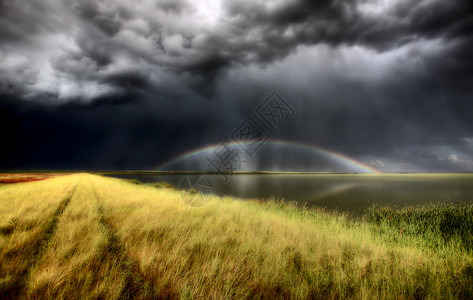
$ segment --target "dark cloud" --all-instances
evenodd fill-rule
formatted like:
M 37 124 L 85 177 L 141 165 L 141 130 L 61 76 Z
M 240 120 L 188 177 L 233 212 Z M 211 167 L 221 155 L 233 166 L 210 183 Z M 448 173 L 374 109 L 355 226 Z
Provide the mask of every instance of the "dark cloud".
M 42 93 L 56 96 L 62 102 L 81 94 L 88 101 L 105 93 L 112 95 L 117 92 L 116 86 L 107 84 L 121 68 L 129 69 L 139 64 L 140 69 L 164 69 L 177 75 L 188 72 L 191 76 L 190 87 L 195 87 L 197 82 L 207 88 L 222 71 L 239 64 L 270 64 L 276 60 L 283 59 L 302 45 L 330 44 L 336 47 L 357 45 L 375 49 L 382 52 L 392 50 L 407 44 L 434 39 L 456 42 L 457 46 L 451 47 L 445 55 L 454 56 L 453 61 L 437 62 L 435 68 L 442 68 L 451 73 L 462 73 L 471 71 L 471 59 L 466 50 L 471 42 L 469 38 L 473 21 L 471 1 L 403 1 L 391 2 L 326 0 L 322 1 L 301 0 L 288 3 L 280 1 L 271 2 L 259 1 L 228 1 L 223 3 L 220 12 L 213 12 L 208 3 L 194 5 L 186 1 L 169 1 L 145 2 L 140 5 L 132 5 L 127 2 L 84 1 L 79 3 L 50 0 L 39 2 L 4 1 L 0 13 L 2 52 L 3 60 L 11 61 L 13 52 L 21 55 L 31 69 L 31 73 L 53 69 L 35 78 L 34 83 L 21 86 L 20 82 L 31 82 L 31 76 L 20 72 L 22 65 L 12 64 L 2 70 L 4 81 L 16 82 L 17 89 L 3 87 L 2 92 L 11 93 L 24 97 L 35 97 Z M 91 60 L 87 69 L 83 64 L 80 72 L 75 68 L 64 69 L 57 62 L 72 53 L 79 65 Z M 148 86 L 154 85 L 158 79 L 149 78 Z M 462 80 L 454 77 L 455 82 Z
M 156 5 L 160 9 L 164 10 L 165 12 L 172 13 L 176 13 L 178 14 L 183 11 L 189 9 L 189 5 L 187 1 L 185 0 L 165 0 L 161 1 L 158 1 Z
M 211 128 L 216 125 L 212 116 L 201 114 L 187 119 L 181 116 L 169 117 L 177 107 L 173 105 L 157 105 L 155 101 L 135 101 L 121 102 L 100 100 L 89 104 L 76 102 L 58 106 L 19 103 L 17 99 L 2 96 L 0 107 L 0 126 L 5 129 L 3 137 L 7 142 L 0 149 L 0 169 L 149 169 L 157 166 L 163 161 L 171 158 L 186 147 L 198 147 L 201 143 L 206 141 L 202 134 L 204 128 Z M 219 136 L 219 129 L 213 132 Z
M 298 109 L 297 117 L 279 130 L 278 138 L 319 145 L 387 169 L 431 170 L 469 169 L 471 142 L 464 145 L 459 142 L 472 137 L 473 62 L 472 49 L 473 4 L 468 0 L 390 1 L 361 0 L 238 1 L 143 1 L 138 4 L 125 1 L 19 1 L 5 0 L 0 2 L 0 95 L 2 127 L 11 129 L 0 167 L 89 168 L 148 168 L 180 152 L 225 139 L 271 90 L 278 90 Z M 268 165 L 272 156 L 264 156 L 261 164 Z M 273 158 L 278 160 L 290 156 L 283 154 Z M 294 157 L 288 165 L 297 165 Z

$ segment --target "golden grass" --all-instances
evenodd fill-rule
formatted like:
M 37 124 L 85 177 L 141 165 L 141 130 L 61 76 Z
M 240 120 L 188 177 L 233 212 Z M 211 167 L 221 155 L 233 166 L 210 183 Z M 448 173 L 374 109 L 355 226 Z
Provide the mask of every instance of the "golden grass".
M 229 197 L 212 197 L 206 206 L 198 208 L 187 207 L 180 197 L 194 197 L 182 191 L 132 184 L 121 180 L 86 174 L 77 174 L 39 182 L 0 187 L 0 296 L 18 296 L 26 298 L 105 298 L 110 299 L 133 298 L 145 299 L 158 298 L 212 299 L 233 298 L 370 298 L 471 297 L 473 282 L 473 261 L 470 254 L 448 249 L 439 253 L 432 249 L 407 246 L 383 240 L 383 236 L 375 233 L 370 224 L 350 221 L 345 217 L 273 202 L 239 201 Z

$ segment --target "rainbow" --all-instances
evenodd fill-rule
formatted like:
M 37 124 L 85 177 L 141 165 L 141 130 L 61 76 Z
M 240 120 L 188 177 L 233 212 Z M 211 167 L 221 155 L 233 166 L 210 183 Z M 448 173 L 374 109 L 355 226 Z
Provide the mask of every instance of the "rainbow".
M 304 149 L 330 158 L 348 167 L 352 168 L 358 172 L 363 173 L 382 173 L 381 171 L 360 162 L 344 155 L 317 146 L 306 144 L 300 143 L 281 140 L 273 140 L 265 142 L 265 144 L 275 145 L 280 146 L 286 146 L 295 147 L 300 149 Z M 171 165 L 181 161 L 204 153 L 204 152 L 216 150 L 222 144 L 220 143 L 218 144 L 205 146 L 185 153 L 166 162 L 157 167 L 158 170 L 163 170 Z M 242 144 L 250 144 L 253 142 L 245 142 L 239 143 L 233 142 L 229 143 L 225 143 L 226 146 L 231 147 L 235 147 Z

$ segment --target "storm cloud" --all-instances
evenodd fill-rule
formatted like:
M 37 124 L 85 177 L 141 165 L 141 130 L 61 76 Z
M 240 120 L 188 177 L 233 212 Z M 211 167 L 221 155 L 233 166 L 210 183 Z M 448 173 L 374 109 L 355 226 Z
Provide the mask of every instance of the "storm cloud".
M 356 158 L 386 171 L 472 171 L 472 144 L 465 142 L 473 137 L 473 54 L 473 4 L 466 0 L 451 1 L 441 0 L 407 1 L 368 0 L 350 1 L 331 0 L 269 1 L 138 1 L 22 1 L 2 0 L 0 4 L 0 89 L 4 127 L 13 128 L 11 141 L 4 151 L 4 168 L 20 167 L 95 168 L 149 168 L 178 153 L 224 139 L 273 90 L 277 90 L 293 104 L 299 114 L 281 129 L 278 138 L 319 145 Z M 37 149 L 53 149 L 63 161 L 33 151 Z M 57 123 L 64 129 L 58 142 Z
M 327 44 L 336 47 L 364 47 L 379 52 L 391 51 L 406 45 L 438 40 L 444 56 L 453 56 L 450 62 L 432 67 L 433 71 L 449 72 L 448 78 L 460 86 L 471 68 L 470 54 L 465 51 L 471 46 L 469 36 L 473 27 L 471 1 L 228 1 L 206 1 L 197 3 L 188 1 L 140 1 L 139 6 L 127 1 L 66 1 L 48 0 L 39 2 L 29 1 L 2 1 L 0 10 L 2 78 L 1 91 L 27 98 L 38 98 L 58 102 L 76 99 L 87 101 L 102 97 L 166 90 L 166 82 L 175 80 L 189 87 L 211 84 L 224 71 L 236 66 L 252 64 L 266 64 L 283 59 L 303 45 Z M 409 55 L 423 55 L 415 52 Z

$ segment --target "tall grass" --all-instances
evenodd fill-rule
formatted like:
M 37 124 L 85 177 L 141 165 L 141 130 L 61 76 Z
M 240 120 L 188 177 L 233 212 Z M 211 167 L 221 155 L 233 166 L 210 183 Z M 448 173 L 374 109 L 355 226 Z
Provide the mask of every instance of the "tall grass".
M 0 233 L 0 297 L 13 296 L 24 298 L 95 298 L 114 299 L 133 298 L 142 299 L 165 298 L 200 299 L 245 298 L 293 298 L 297 299 L 316 298 L 452 298 L 473 296 L 473 258 L 470 252 L 449 243 L 443 243 L 444 251 L 440 253 L 429 240 L 430 235 L 417 235 L 413 228 L 410 234 L 393 238 L 402 227 L 389 223 L 390 217 L 384 214 L 386 210 L 372 211 L 366 221 L 356 222 L 346 217 L 317 210 L 311 210 L 280 202 L 239 201 L 230 197 L 212 197 L 206 206 L 198 208 L 188 207 L 182 199 L 193 195 L 161 185 L 152 186 L 92 175 L 80 174 L 43 181 L 0 188 L 0 223 L 5 229 L 12 224 L 26 224 L 34 221 L 36 230 L 29 230 L 25 237 L 24 225 L 16 225 Z M 37 251 L 6 255 L 24 239 L 33 238 L 43 240 Z M 20 282 L 13 284 L 10 278 L 22 273 Z M 42 225 L 54 223 L 45 236 Z M 22 260 L 25 255 L 34 258 Z M 432 236 L 436 235 L 433 225 Z
M 418 207 L 408 207 L 400 209 L 389 207 L 372 207 L 366 215 L 366 220 L 377 228 L 381 235 L 392 240 L 404 241 L 406 243 L 414 243 L 422 247 L 430 247 L 436 249 L 443 249 L 446 247 L 452 247 L 470 252 L 473 250 L 473 205 L 464 203 L 439 203 Z
M 53 181 L 20 184 L 2 187 L 0 193 L 0 296 L 8 297 L 18 295 L 23 295 L 27 282 L 27 277 L 30 267 L 37 262 L 53 233 L 57 224 L 57 219 L 70 201 L 70 195 L 76 182 L 76 178 L 61 179 Z

